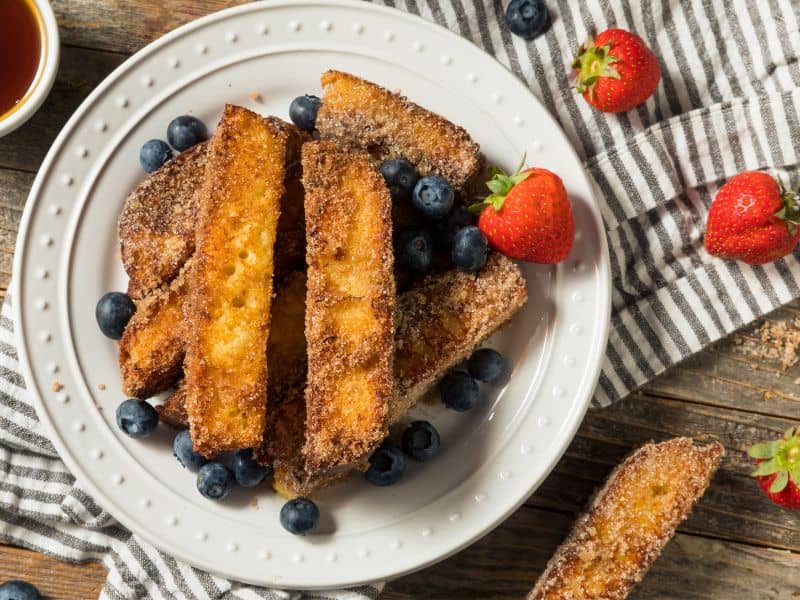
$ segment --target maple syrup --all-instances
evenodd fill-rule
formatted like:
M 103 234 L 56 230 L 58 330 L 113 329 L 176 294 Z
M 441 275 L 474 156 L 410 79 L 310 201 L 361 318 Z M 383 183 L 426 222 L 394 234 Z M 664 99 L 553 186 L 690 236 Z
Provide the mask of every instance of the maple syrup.
M 32 0 L 0 0 L 0 120 L 12 113 L 25 100 L 37 77 L 42 56 L 43 23 L 37 9 L 33 5 Z

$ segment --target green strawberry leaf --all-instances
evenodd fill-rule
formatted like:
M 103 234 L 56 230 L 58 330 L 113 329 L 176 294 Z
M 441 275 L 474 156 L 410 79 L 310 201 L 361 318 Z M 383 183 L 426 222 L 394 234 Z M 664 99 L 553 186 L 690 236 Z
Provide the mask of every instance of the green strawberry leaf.
M 749 456 L 756 459 L 768 459 L 774 457 L 777 451 L 779 441 L 773 441 L 771 442 L 766 442 L 758 443 L 750 447 L 748 451 Z
M 486 183 L 487 187 L 495 194 L 502 194 L 507 191 L 509 184 L 504 180 L 509 178 L 504 175 L 496 175 L 494 179 L 491 180 Z
M 750 474 L 755 477 L 766 476 L 783 471 L 784 471 L 783 467 L 779 463 L 776 458 L 758 464 L 755 470 Z
M 796 464 L 789 472 L 790 477 L 793 482 L 800 488 L 800 464 Z
M 773 481 L 768 490 L 772 493 L 777 493 L 781 492 L 785 488 L 788 483 L 788 473 L 785 471 L 781 471 Z

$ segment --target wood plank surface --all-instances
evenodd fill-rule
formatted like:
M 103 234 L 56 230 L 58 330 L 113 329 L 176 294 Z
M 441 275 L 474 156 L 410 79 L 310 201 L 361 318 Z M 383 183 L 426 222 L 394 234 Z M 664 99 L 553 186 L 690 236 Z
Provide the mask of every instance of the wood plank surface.
M 752 442 L 776 436 L 800 417 L 800 363 L 785 369 L 776 354 L 786 350 L 786 343 L 760 340 L 762 326 L 784 323 L 799 331 L 800 302 L 794 302 L 692 357 L 644 387 L 640 392 L 611 408 L 589 411 L 580 431 L 557 466 L 536 493 L 503 525 L 469 548 L 442 563 L 388 584 L 383 599 L 521 599 L 594 490 L 623 456 L 646 441 L 686 435 L 702 439 L 719 439 L 728 452 L 709 490 L 632 597 L 637 599 L 680 598 L 746 599 L 800 598 L 800 515 L 769 503 L 749 474 L 752 464 L 745 451 Z M 177 26 L 218 9 L 244 3 L 238 0 L 53 0 L 63 41 L 62 64 L 52 93 L 37 115 L 24 127 L 0 141 L 0 295 L 8 287 L 15 239 L 26 197 L 41 162 L 55 136 L 84 97 L 129 54 Z M 34 552 L 0 545 L 0 581 L 14 576 L 32 581 L 50 598 L 95 598 L 102 586 L 106 572 L 101 564 L 68 565 Z

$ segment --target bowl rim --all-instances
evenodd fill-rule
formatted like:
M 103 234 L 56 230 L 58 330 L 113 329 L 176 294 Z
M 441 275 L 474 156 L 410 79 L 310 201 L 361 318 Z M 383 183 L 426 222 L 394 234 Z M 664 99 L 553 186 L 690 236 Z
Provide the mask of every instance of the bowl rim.
M 19 106 L 5 117 L 0 119 L 0 137 L 7 135 L 18 128 L 35 114 L 48 95 L 55 81 L 60 59 L 60 37 L 54 12 L 48 0 L 27 0 L 37 12 L 41 22 L 42 36 L 42 57 L 33 82 Z

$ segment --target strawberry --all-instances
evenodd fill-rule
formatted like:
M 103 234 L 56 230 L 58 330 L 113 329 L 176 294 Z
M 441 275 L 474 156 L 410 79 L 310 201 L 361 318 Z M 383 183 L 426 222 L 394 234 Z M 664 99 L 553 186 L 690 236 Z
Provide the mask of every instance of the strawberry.
M 797 226 L 800 221 L 800 198 L 797 193 L 785 191 L 780 183 L 767 173 L 754 171 L 737 174 L 720 188 L 709 209 L 705 237 L 705 248 L 711 254 L 722 258 L 739 260 L 751 264 L 761 264 L 773 261 L 793 251 L 800 238 L 800 230 Z
M 597 35 L 595 39 L 589 38 L 578 50 L 578 54 L 572 65 L 576 72 L 576 88 L 592 106 L 604 112 L 623 112 L 631 109 L 646 101 L 653 93 L 660 80 L 660 68 L 656 57 L 640 37 L 633 33 L 620 29 L 608 29 Z
M 494 166 L 490 171 L 494 177 L 486 184 L 492 194 L 482 201 L 471 206 L 470 211 L 479 215 L 478 226 L 487 238 L 491 248 L 512 258 L 525 261 L 549 264 L 560 262 L 568 255 L 572 246 L 574 234 L 573 216 L 565 188 L 559 176 L 543 168 L 530 168 L 522 171 L 522 164 L 515 174 L 510 176 Z
M 794 427 L 785 432 L 782 438 L 774 441 L 755 444 L 749 449 L 748 454 L 757 460 L 757 467 L 752 475 L 756 477 L 760 486 L 771 500 L 778 505 L 789 508 L 800 509 L 800 427 Z

